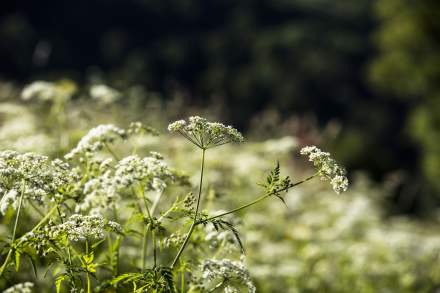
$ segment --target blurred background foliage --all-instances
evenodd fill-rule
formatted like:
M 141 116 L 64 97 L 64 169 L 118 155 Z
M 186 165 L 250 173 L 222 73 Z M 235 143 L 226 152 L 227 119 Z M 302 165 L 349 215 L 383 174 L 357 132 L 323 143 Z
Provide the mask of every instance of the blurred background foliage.
M 177 117 L 181 117 L 183 109 L 208 109 L 212 114 L 238 126 L 258 140 L 291 133 L 303 143 L 318 143 L 336 152 L 349 170 L 367 170 L 372 178 L 393 183 L 387 205 L 391 212 L 427 215 L 439 204 L 440 146 L 440 102 L 439 98 L 440 56 L 439 52 L 440 20 L 440 3 L 434 0 L 354 0 L 350 1 L 310 0 L 242 0 L 183 1 L 177 0 L 151 1 L 147 0 L 35 1 L 2 1 L 0 13 L 0 77 L 3 81 L 1 95 L 5 97 L 12 96 L 13 88 L 36 79 L 51 80 L 68 79 L 82 86 L 104 83 L 110 85 L 123 93 L 123 98 L 133 109 L 165 106 Z M 76 98 L 86 96 L 80 90 Z M 151 99 L 158 102 L 152 107 Z
M 0 3 L 0 148 L 39 152 L 57 157 L 67 152 L 87 130 L 100 123 L 113 123 L 125 126 L 132 120 L 141 120 L 165 132 L 165 124 L 174 119 L 197 114 L 235 125 L 245 132 L 249 142 L 245 146 L 228 147 L 210 158 L 208 202 L 216 198 L 216 203 L 227 209 L 252 199 L 258 191 L 256 184 L 278 159 L 287 174 L 297 179 L 307 175 L 305 164 L 295 156 L 298 146 L 316 144 L 328 149 L 347 167 L 354 182 L 347 194 L 338 196 L 330 192 L 327 186 L 309 184 L 286 195 L 288 209 L 277 201 L 266 203 L 243 215 L 243 228 L 250 270 L 260 292 L 435 292 L 440 285 L 438 210 L 440 196 L 440 2 L 435 0 L 273 0 L 151 1 L 147 0 L 39 1 L 14 0 Z M 140 149 L 162 151 L 171 164 L 191 174 L 195 174 L 198 159 L 192 149 L 185 148 L 181 140 L 166 136 L 153 141 L 138 141 Z M 43 101 L 25 101 L 19 97 L 23 85 L 35 80 L 51 80 L 68 97 Z M 405 217 L 400 214 L 429 217 L 429 221 Z M 99 87 L 105 83 L 116 90 Z M 6 225 L 0 225 L 6 236 Z M 30 276 L 22 274 L 23 282 Z

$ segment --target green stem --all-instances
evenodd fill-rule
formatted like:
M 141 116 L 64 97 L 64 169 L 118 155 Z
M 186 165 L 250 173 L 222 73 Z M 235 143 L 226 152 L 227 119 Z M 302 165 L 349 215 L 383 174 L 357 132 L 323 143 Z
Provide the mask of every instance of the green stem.
M 91 293 L 91 283 L 90 274 L 88 270 L 88 268 L 87 268 L 86 272 L 87 278 L 87 293 Z M 88 239 L 86 239 L 85 244 L 86 250 L 86 254 L 88 257 L 89 253 L 89 248 Z M 88 262 L 87 265 L 88 266 Z
M 12 238 L 11 242 L 12 244 L 15 240 L 16 236 L 16 230 L 17 230 L 20 213 L 25 190 L 25 183 L 23 179 L 22 184 L 22 191 L 20 196 L 18 208 L 16 217 L 14 225 Z
M 14 242 L 16 237 L 16 233 L 18 225 L 18 222 L 20 214 L 24 192 L 25 187 L 24 180 L 22 182 L 22 191 L 20 196 L 19 201 L 17 212 L 13 229 L 12 237 L 11 242 L 11 247 L 9 250 L 5 260 L 3 264 L 0 268 L 0 276 L 4 274 L 3 273 L 7 266 L 12 255 L 14 248 Z
M 39 210 L 31 200 L 28 201 L 34 210 L 42 217 L 46 216 L 45 215 L 44 213 Z
M 72 262 L 71 255 L 70 246 L 67 246 L 68 261 L 70 266 L 72 266 Z M 58 215 L 60 218 L 62 225 L 64 222 L 63 217 L 60 209 L 58 204 L 58 202 L 56 206 L 58 214 Z
M 203 180 L 204 171 L 205 157 L 205 153 L 206 149 L 202 149 L 201 168 L 201 173 L 200 178 L 198 195 L 196 208 L 194 216 L 193 221 L 188 232 L 184 241 L 177 254 L 172 263 L 171 268 L 174 268 L 178 261 L 185 248 L 187 245 L 196 225 L 197 221 L 198 212 L 200 204 Z
M 152 233 L 153 251 L 154 267 L 154 269 L 157 265 L 157 255 L 156 238 L 156 233 L 154 229 L 150 232 Z
M 143 233 L 142 250 L 142 261 L 141 265 L 142 271 L 145 271 L 145 262 L 147 246 L 147 236 L 148 226 L 146 229 L 145 227 Z
M 105 141 L 104 144 L 109 153 L 112 155 L 115 160 L 119 161 L 120 159 L 119 157 Z
M 182 293 L 186 292 L 184 291 L 185 287 L 185 270 L 182 270 L 181 275 L 181 293 Z
M 211 221 L 211 220 L 222 217 L 229 214 L 235 213 L 249 207 L 258 203 L 264 200 L 269 197 L 273 196 L 274 192 L 278 193 L 289 190 L 289 189 L 299 185 L 308 181 L 319 175 L 319 172 L 313 175 L 306 178 L 302 180 L 292 184 L 287 187 L 280 190 L 275 191 L 268 194 L 265 194 L 261 196 L 255 200 L 249 203 L 243 205 L 237 208 L 231 210 L 212 217 L 206 219 L 198 222 L 195 224 L 200 224 Z
M 113 261 L 113 256 L 112 254 L 114 249 L 113 245 L 113 241 L 112 242 L 111 234 L 108 235 L 109 243 L 109 249 L 111 260 L 111 264 L 113 276 L 117 276 L 119 272 L 119 255 L 120 239 L 120 235 L 116 236 L 115 242 L 116 242 L 114 245 L 116 245 L 116 258 L 114 264 Z M 119 217 L 117 211 L 115 202 L 112 203 L 113 211 L 113 215 L 116 222 L 119 222 Z
M 208 291 L 210 293 L 215 291 L 220 288 L 225 284 L 226 280 L 227 279 L 223 279 L 220 283 L 218 283 L 215 287 Z

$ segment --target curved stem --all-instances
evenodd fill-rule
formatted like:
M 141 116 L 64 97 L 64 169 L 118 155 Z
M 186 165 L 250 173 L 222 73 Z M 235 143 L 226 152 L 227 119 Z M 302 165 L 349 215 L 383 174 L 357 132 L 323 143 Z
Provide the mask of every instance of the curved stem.
M 197 223 L 197 219 L 200 203 L 202 189 L 204 170 L 205 157 L 205 153 L 206 149 L 202 149 L 201 168 L 201 173 L 200 178 L 198 195 L 196 208 L 194 216 L 193 221 L 187 234 L 185 239 L 176 256 L 172 263 L 171 268 L 174 268 L 185 248 L 186 247 L 191 236 Z
M 265 194 L 261 196 L 255 200 L 241 206 L 237 208 L 231 210 L 212 217 L 210 217 L 204 220 L 198 222 L 195 224 L 201 224 L 220 217 L 240 211 L 246 208 L 256 204 L 262 201 L 271 196 L 276 192 L 274 190 L 274 192 L 267 194 Z M 282 192 L 306 182 L 310 180 L 319 175 L 319 172 L 313 175 L 306 178 L 302 180 L 292 184 L 287 187 L 280 190 L 277 190 L 276 193 Z

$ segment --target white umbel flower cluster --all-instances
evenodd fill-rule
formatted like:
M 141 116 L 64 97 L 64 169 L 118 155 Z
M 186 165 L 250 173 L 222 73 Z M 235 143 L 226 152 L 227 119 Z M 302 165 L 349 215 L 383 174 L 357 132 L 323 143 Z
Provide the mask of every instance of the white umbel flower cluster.
M 136 155 L 129 156 L 123 159 L 116 165 L 115 176 L 115 181 L 119 188 L 127 188 L 137 182 L 141 183 L 147 190 L 150 190 L 160 192 L 164 190 L 166 186 L 165 180 L 172 178 L 172 174 L 160 154 L 153 152 L 152 156 L 141 158 Z
M 26 101 L 35 99 L 43 102 L 50 101 L 64 101 L 69 100 L 76 91 L 76 87 L 73 82 L 64 80 L 65 81 L 58 82 L 36 81 L 28 85 L 22 90 L 21 94 L 21 98 Z
M 335 160 L 331 158 L 330 153 L 321 151 L 320 149 L 315 146 L 306 146 L 300 150 L 300 154 L 303 155 L 308 156 L 309 161 L 313 162 L 314 166 L 317 168 L 322 180 L 330 181 L 334 191 L 338 194 L 347 190 L 349 182 L 346 176 L 346 172 L 344 168 L 337 164 Z
M 121 97 L 121 93 L 118 91 L 106 85 L 102 84 L 97 84 L 99 85 L 95 85 L 91 86 L 90 91 L 90 96 L 94 99 L 98 101 L 103 104 L 110 104 L 116 101 Z
M 75 174 L 73 173 L 68 164 L 57 159 L 53 161 L 49 160 L 48 157 L 39 155 L 32 153 L 26 153 L 22 154 L 14 151 L 4 151 L 0 153 L 0 194 L 1 198 L 0 207 L 0 211 L 3 215 L 9 207 L 16 208 L 18 199 L 23 192 L 23 198 L 36 201 L 40 204 L 47 200 L 53 200 L 61 195 L 60 190 L 77 179 Z
M 117 139 L 126 139 L 127 135 L 126 131 L 111 124 L 103 124 L 105 125 L 100 125 L 90 130 L 79 142 L 77 146 L 66 155 L 65 154 L 65 159 L 69 160 L 73 159 L 77 157 L 91 157 L 97 152 L 103 149 L 107 143 L 111 143 Z
M 13 286 L 3 291 L 3 293 L 32 293 L 32 289 L 34 286 L 35 285 L 31 282 L 23 282 L 25 283 L 20 283 Z
M 120 193 L 137 185 L 142 187 L 146 191 L 162 192 L 166 188 L 168 180 L 173 180 L 173 175 L 168 166 L 164 161 L 162 156 L 158 153 L 152 151 L 151 156 L 141 158 L 136 155 L 129 156 L 121 160 L 113 166 L 111 160 L 105 160 L 100 165 L 101 175 L 86 182 L 83 189 L 85 196 L 83 201 L 76 206 L 77 211 L 81 211 L 90 210 L 91 213 L 101 212 L 101 210 L 110 207 L 112 202 L 118 201 L 120 197 Z
M 210 122 L 205 119 L 198 116 L 193 116 L 188 119 L 188 123 L 184 120 L 179 120 L 169 124 L 168 129 L 171 132 L 177 132 L 194 144 L 203 149 L 207 149 L 229 143 L 234 142 L 238 143 L 243 141 L 244 139 L 241 133 L 236 129 L 231 126 L 225 126 L 224 124 L 216 122 Z
M 208 259 L 210 260 L 205 260 L 201 266 L 202 272 L 203 273 L 202 278 L 209 281 L 218 281 L 227 280 L 238 283 L 246 287 L 247 287 L 249 293 L 253 293 L 257 291 L 251 279 L 248 271 L 242 262 L 234 261 L 227 259 L 218 260 L 212 259 Z M 238 288 L 235 288 L 232 284 L 228 284 L 227 287 L 228 289 L 225 288 L 225 292 L 240 292 Z
M 99 240 L 105 238 L 105 231 L 109 230 L 117 232 L 123 231 L 121 227 L 118 223 L 111 221 L 107 221 L 100 215 L 88 215 L 73 214 L 67 221 L 61 224 L 54 227 L 54 236 L 56 237 L 60 234 L 65 233 L 70 241 Z
M 57 87 L 54 83 L 50 82 L 42 81 L 35 81 L 24 88 L 21 94 L 22 99 L 25 100 L 38 99 L 42 101 L 54 100 L 59 94 L 59 91 Z

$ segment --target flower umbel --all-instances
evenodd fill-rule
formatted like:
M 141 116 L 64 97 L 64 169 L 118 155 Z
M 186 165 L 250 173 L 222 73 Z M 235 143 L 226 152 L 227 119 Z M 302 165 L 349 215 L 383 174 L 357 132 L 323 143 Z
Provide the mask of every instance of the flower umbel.
M 26 153 L 22 154 L 14 151 L 4 151 L 0 153 L 0 197 L 2 198 L 0 202 L 0 211 L 3 215 L 10 206 L 16 208 L 19 194 L 23 193 L 24 199 L 29 200 L 33 200 L 40 204 L 48 200 L 60 199 L 62 196 L 61 189 L 77 179 L 75 175 L 71 170 L 68 164 L 58 159 L 51 161 L 48 157 L 39 155 L 32 153 Z
M 66 155 L 65 154 L 65 159 L 70 160 L 76 157 L 81 156 L 91 157 L 97 152 L 104 148 L 106 144 L 111 143 L 117 139 L 126 139 L 127 135 L 126 131 L 111 124 L 103 124 L 105 125 L 100 125 L 90 130 L 79 142 L 77 146 Z
M 189 117 L 188 122 L 184 120 L 179 120 L 169 124 L 168 129 L 171 132 L 176 132 L 180 134 L 197 146 L 202 149 L 207 149 L 225 144 L 234 142 L 236 143 L 243 142 L 244 139 L 241 133 L 236 129 L 231 126 L 225 126 L 224 124 L 216 122 L 209 122 L 204 118 L 197 116 Z
M 249 293 L 253 293 L 257 291 L 250 277 L 249 273 L 242 262 L 234 261 L 227 259 L 217 260 L 213 259 L 209 259 L 204 261 L 201 267 L 203 273 L 202 278 L 212 282 L 226 280 L 228 289 L 233 292 L 234 289 L 238 290 L 234 292 L 241 292 L 232 284 L 237 283 L 243 286 L 247 287 Z
M 118 223 L 111 221 L 107 221 L 100 215 L 88 215 L 73 214 L 67 221 L 62 224 L 55 226 L 55 235 L 65 233 L 70 241 L 83 241 L 87 239 L 103 239 L 105 236 L 105 231 L 106 229 L 117 232 L 120 232 L 122 229 Z
M 348 180 L 346 176 L 346 170 L 341 166 L 332 158 L 328 152 L 324 152 L 315 146 L 307 146 L 300 149 L 300 154 L 303 155 L 308 156 L 309 161 L 313 162 L 314 166 L 318 169 L 318 172 L 322 180 L 330 182 L 334 190 L 338 194 L 347 190 L 348 186 Z

